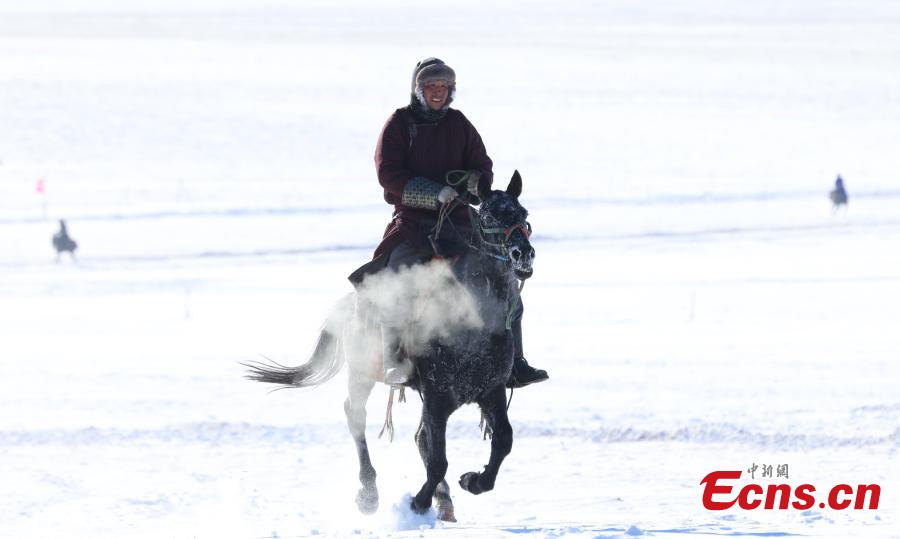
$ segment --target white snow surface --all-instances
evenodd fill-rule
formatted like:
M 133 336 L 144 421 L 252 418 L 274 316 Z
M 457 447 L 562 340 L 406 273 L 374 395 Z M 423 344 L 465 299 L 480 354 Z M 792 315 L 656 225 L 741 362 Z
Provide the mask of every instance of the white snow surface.
M 900 536 L 900 4 L 888 0 L 516 2 L 456 1 L 450 3 L 199 0 L 114 1 L 2 0 L 0 12 L 0 537 L 462 537 Z M 394 406 L 395 440 L 378 439 L 388 389 L 378 385 L 369 402 L 368 432 L 382 503 L 372 517 L 356 510 L 357 459 L 344 419 L 345 373 L 318 389 L 276 391 L 244 379 L 239 362 L 266 356 L 292 366 L 304 362 L 330 306 L 351 289 L 345 276 L 369 258 L 390 216 L 371 164 L 375 142 L 387 115 L 407 102 L 410 72 L 417 60 L 434 55 L 445 59 L 458 73 L 457 107 L 476 123 L 494 160 L 498 186 L 519 169 L 534 231 L 535 274 L 525 288 L 525 343 L 530 363 L 549 370 L 551 381 L 514 392 L 510 413 L 516 438 L 493 491 L 475 497 L 456 487 L 456 478 L 487 463 L 475 407 L 458 411 L 448 424 L 448 470 L 458 523 L 408 513 L 408 499 L 425 479 L 413 439 L 421 407 L 417 396 Z M 789 479 L 756 477 L 757 483 L 815 484 L 818 494 L 836 484 L 879 484 L 883 490 L 878 510 L 704 510 L 700 480 L 714 470 L 745 470 L 753 465 L 789 464 Z M 55 262 L 49 239 L 63 217 L 79 245 L 78 259 Z M 826 195 L 837 173 L 846 179 L 850 208 L 833 213 Z

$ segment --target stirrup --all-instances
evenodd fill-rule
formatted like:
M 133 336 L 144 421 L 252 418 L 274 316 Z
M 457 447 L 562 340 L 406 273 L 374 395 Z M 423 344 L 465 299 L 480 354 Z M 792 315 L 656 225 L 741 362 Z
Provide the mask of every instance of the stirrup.
M 410 377 L 408 370 L 405 366 L 401 365 L 399 366 L 389 367 L 384 369 L 384 383 L 391 385 L 402 385 L 408 382 Z

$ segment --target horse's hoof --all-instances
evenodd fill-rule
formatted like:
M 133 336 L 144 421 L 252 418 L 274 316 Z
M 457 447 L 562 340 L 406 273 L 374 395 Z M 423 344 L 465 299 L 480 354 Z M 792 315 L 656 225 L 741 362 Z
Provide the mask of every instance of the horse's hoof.
M 417 514 L 422 515 L 426 513 L 429 509 L 431 505 L 419 504 L 416 499 L 417 498 L 413 498 L 410 504 L 410 509 Z
M 376 512 L 379 504 L 379 500 L 377 488 L 374 487 L 370 488 L 363 487 L 358 492 L 356 498 L 356 503 L 361 513 L 368 514 L 372 514 Z
M 455 518 L 454 509 L 452 503 L 446 502 L 439 502 L 436 506 L 436 515 L 437 519 L 446 522 L 457 522 L 457 519 Z
M 484 491 L 479 482 L 480 476 L 481 474 L 477 472 L 467 472 L 460 477 L 459 484 L 464 490 L 476 495 L 482 493 Z

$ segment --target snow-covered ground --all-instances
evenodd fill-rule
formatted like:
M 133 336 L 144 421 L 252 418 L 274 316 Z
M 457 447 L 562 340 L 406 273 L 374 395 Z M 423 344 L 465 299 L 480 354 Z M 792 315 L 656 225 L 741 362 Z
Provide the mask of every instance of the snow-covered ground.
M 81 1 L 35 0 L 0 4 L 0 537 L 393 537 L 850 536 L 900 537 L 900 70 L 900 4 L 888 1 L 738 1 L 482 2 L 463 0 L 432 6 L 389 0 L 353 3 L 229 0 Z M 343 376 L 314 391 L 277 391 L 246 381 L 238 362 L 266 356 L 291 365 L 304 362 L 328 308 L 351 288 L 344 277 L 369 257 L 389 217 L 371 166 L 375 140 L 388 113 L 405 103 L 412 66 L 430 54 L 446 59 L 459 74 L 458 105 L 480 128 L 500 183 L 519 168 L 535 234 L 536 273 L 526 286 L 526 349 L 531 363 L 549 369 L 552 381 L 515 392 L 510 413 L 516 438 L 494 491 L 477 497 L 453 488 L 458 524 L 409 515 L 403 498 L 419 489 L 425 475 L 411 437 L 418 423 L 418 397 L 394 407 L 395 441 L 378 440 L 388 389 L 377 387 L 369 404 L 369 440 L 379 477 L 382 509 L 371 517 L 356 511 L 357 459 L 343 420 Z M 753 465 L 788 464 L 789 478 L 760 478 L 757 483 L 815 484 L 819 502 L 832 484 L 880 484 L 878 510 L 704 510 L 700 480 L 714 470 L 745 470 Z M 467 407 L 450 418 L 448 447 L 450 481 L 488 462 L 475 408 Z M 78 261 L 55 262 L 49 240 L 62 217 L 79 244 Z M 833 214 L 826 195 L 838 172 L 847 180 L 850 208 Z

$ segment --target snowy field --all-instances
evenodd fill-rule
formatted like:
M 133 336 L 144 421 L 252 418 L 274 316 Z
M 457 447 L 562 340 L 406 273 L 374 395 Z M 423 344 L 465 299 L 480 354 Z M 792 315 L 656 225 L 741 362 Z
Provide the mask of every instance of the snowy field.
M 111 0 L 0 2 L 0 537 L 648 537 L 719 536 L 900 537 L 900 4 L 888 0 L 517 2 L 458 1 L 432 6 L 389 0 L 354 3 L 229 0 Z M 351 289 L 344 277 L 368 258 L 390 216 L 371 164 L 376 139 L 391 110 L 405 104 L 414 62 L 433 54 L 456 68 L 459 88 L 456 104 L 478 127 L 494 160 L 498 185 L 519 168 L 535 234 L 536 272 L 525 288 L 525 346 L 530 363 L 549 370 L 551 381 L 515 392 L 510 412 L 516 439 L 492 492 L 475 497 L 456 487 L 456 477 L 486 465 L 490 443 L 482 441 L 475 407 L 459 410 L 448 426 L 448 470 L 458 523 L 408 515 L 404 498 L 420 488 L 425 473 L 412 440 L 419 414 L 418 396 L 394 408 L 396 440 L 377 439 L 388 393 L 381 385 L 369 401 L 368 434 L 382 498 L 379 513 L 365 517 L 356 510 L 357 458 L 342 413 L 345 375 L 314 391 L 278 391 L 244 380 L 239 362 L 269 357 L 286 364 L 304 363 L 329 307 Z M 789 465 L 789 478 L 756 478 L 757 483 L 813 484 L 818 502 L 809 510 L 705 510 L 700 480 L 715 470 L 744 470 L 738 490 L 752 465 Z M 881 485 L 878 510 L 819 508 L 828 488 L 841 483 Z M 79 244 L 78 259 L 55 262 L 50 239 L 62 217 Z M 846 179 L 850 207 L 833 213 L 827 194 L 837 173 Z

